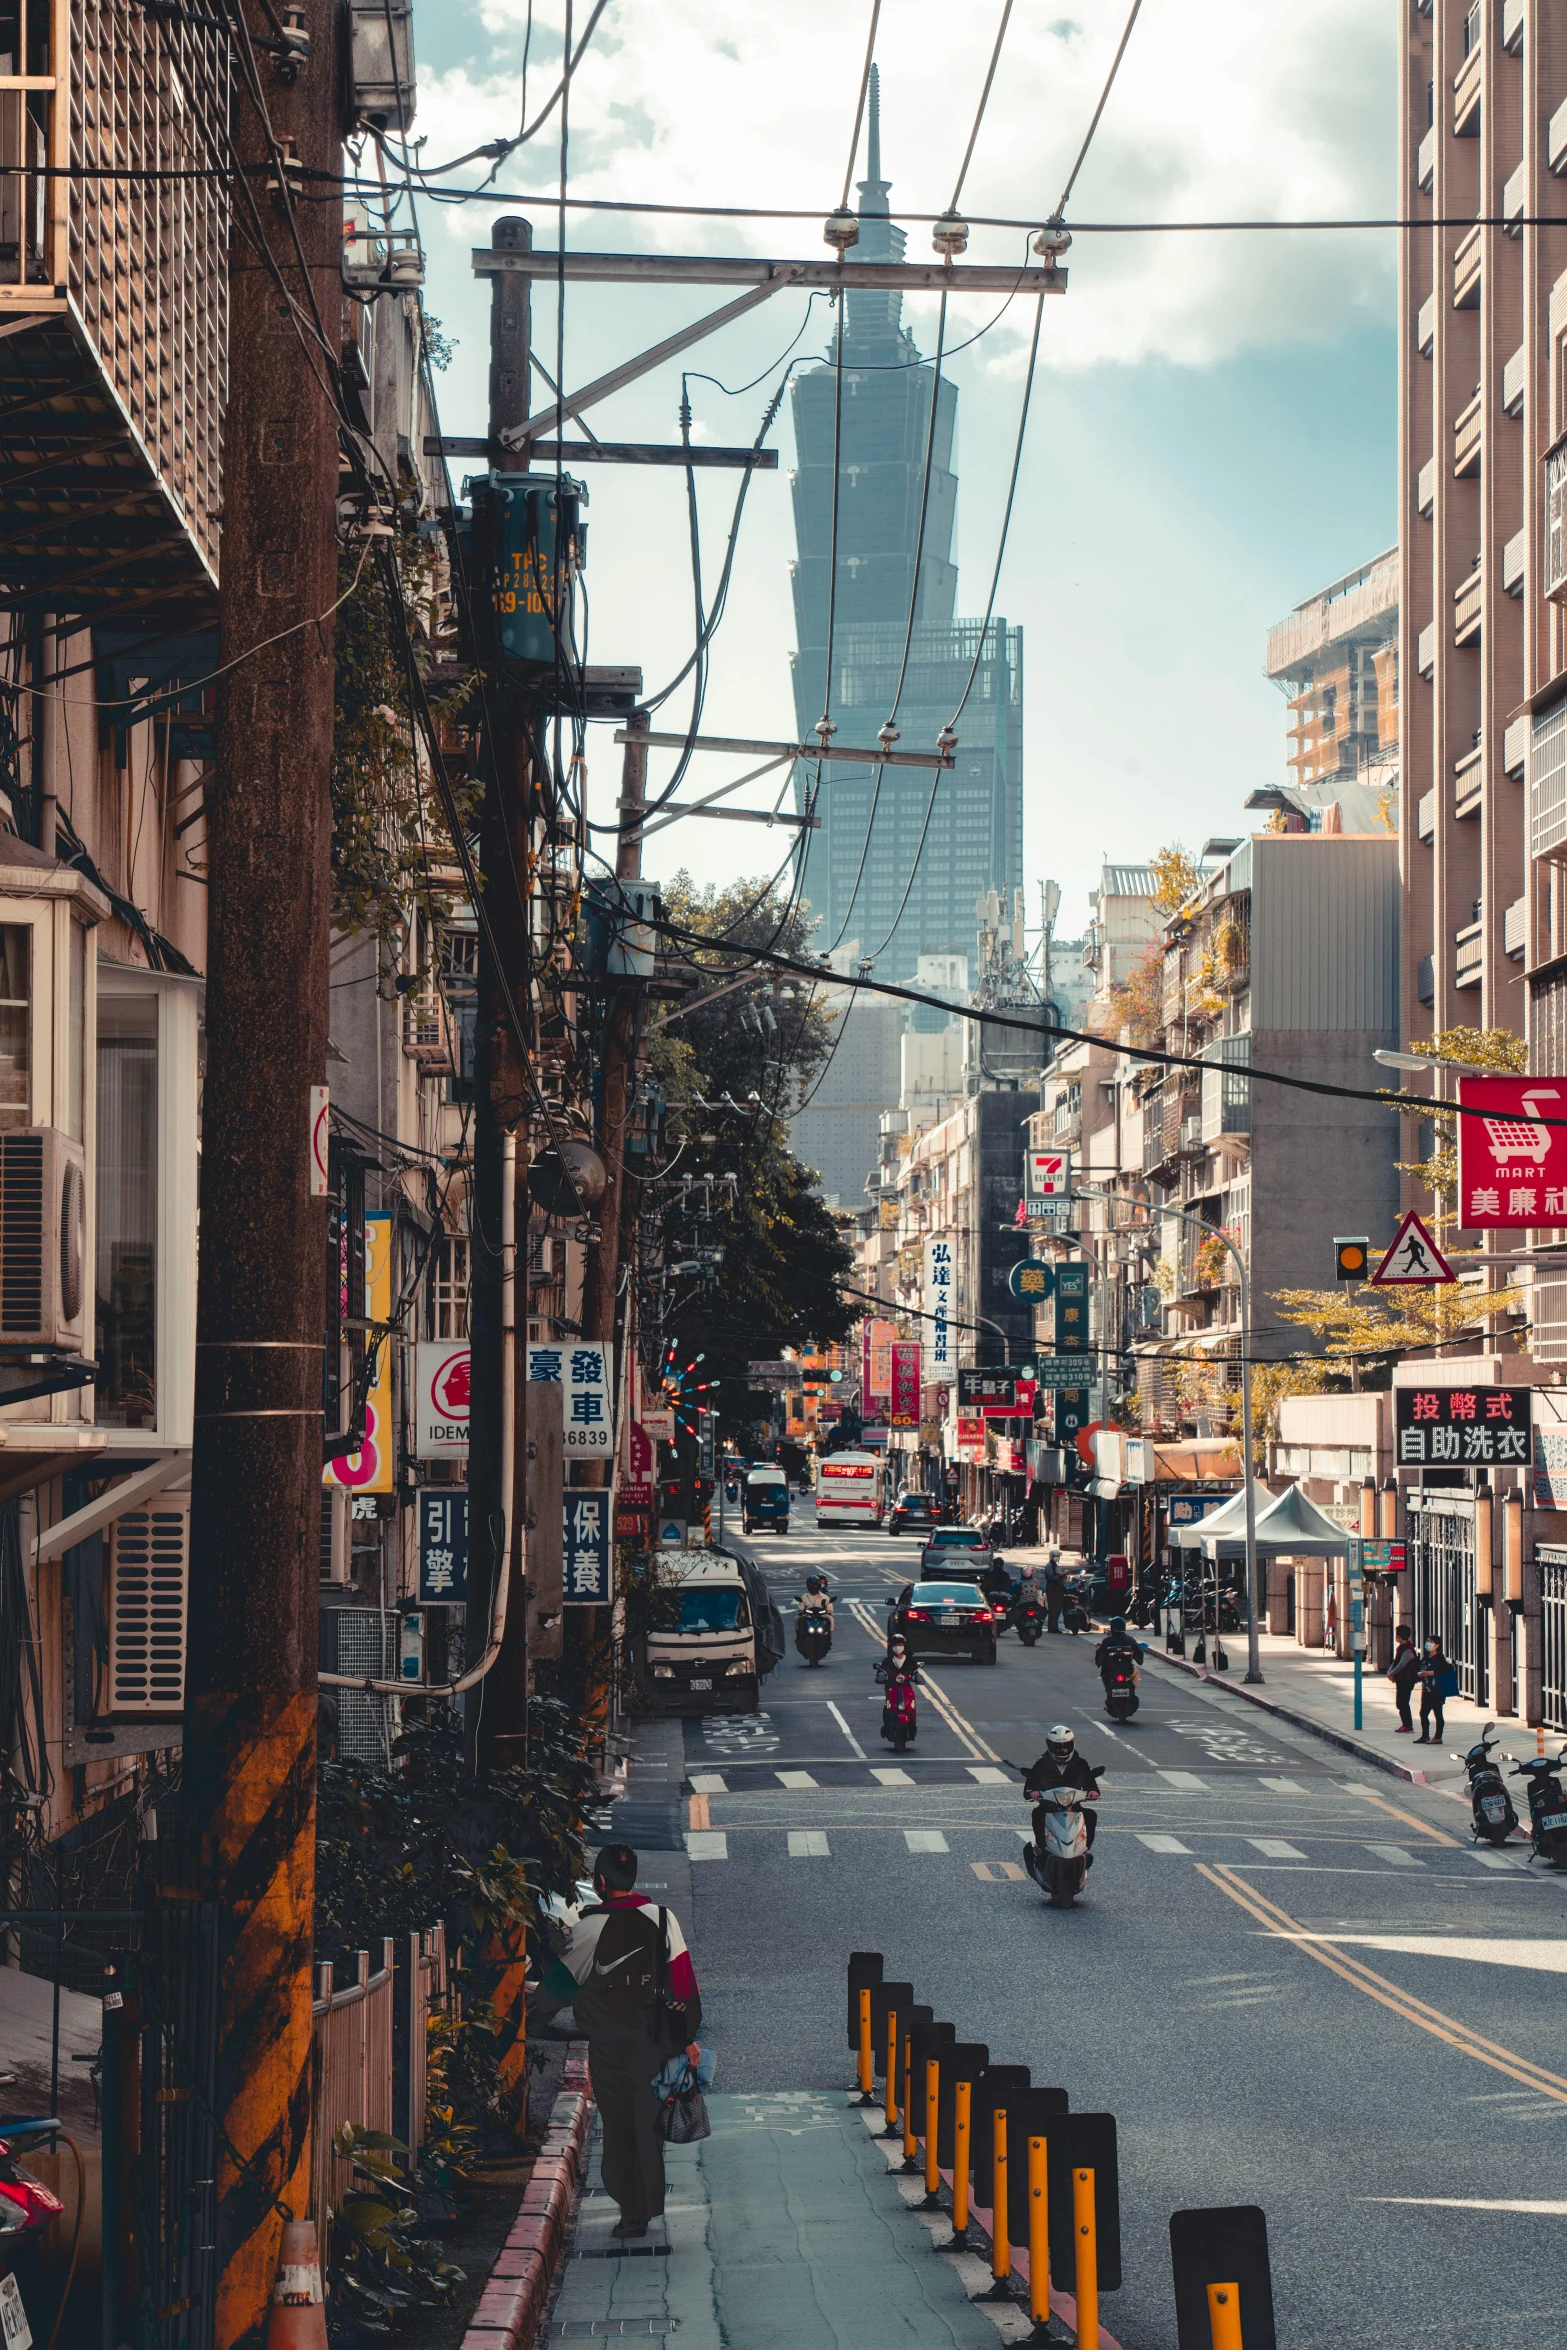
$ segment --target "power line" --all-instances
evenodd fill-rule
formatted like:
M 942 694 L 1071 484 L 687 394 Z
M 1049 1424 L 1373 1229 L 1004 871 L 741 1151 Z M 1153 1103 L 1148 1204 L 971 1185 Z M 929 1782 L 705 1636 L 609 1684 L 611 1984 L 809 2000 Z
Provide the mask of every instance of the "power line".
M 1132 6 L 1094 113 L 1055 210 L 1053 218 L 1059 220 L 1063 215 L 1107 103 L 1139 13 L 1142 0 L 1132 0 Z

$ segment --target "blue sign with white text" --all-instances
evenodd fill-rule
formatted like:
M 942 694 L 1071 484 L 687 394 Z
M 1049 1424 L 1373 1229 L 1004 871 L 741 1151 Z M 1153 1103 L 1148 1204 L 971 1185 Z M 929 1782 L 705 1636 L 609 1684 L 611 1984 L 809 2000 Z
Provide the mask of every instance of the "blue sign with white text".
M 418 1493 L 419 1602 L 420 1606 L 466 1604 L 468 1525 L 468 1493 L 464 1487 L 425 1487 Z
M 611 1569 L 611 1495 L 609 1491 L 568 1489 L 563 1498 L 563 1599 L 565 1604 L 607 1604 L 612 1598 Z

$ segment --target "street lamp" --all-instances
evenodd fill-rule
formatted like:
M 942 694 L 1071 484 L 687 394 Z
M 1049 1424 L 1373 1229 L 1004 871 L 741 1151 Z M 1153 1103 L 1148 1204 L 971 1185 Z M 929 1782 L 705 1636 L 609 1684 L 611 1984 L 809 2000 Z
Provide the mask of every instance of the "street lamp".
M 1248 1685 L 1260 1685 L 1264 1678 L 1260 1668 L 1256 1543 L 1255 1538 L 1255 1477 L 1252 1446 L 1251 1362 L 1250 1358 L 1251 1326 L 1249 1275 L 1243 1256 L 1223 1228 L 1211 1225 L 1190 1212 L 1154 1202 L 1143 1187 L 1150 1217 L 1168 1215 L 1200 1229 L 1207 1238 L 1219 1238 L 1234 1260 L 1239 1273 L 1242 1343 L 1241 1376 L 1243 1461 L 1243 1484 L 1245 1503 L 1245 1569 L 1248 1610 L 1248 1663 L 1245 1680 Z M 1080 1186 L 1077 1196 L 1102 1200 L 1115 1205 L 1116 1195 Z M 1216 1590 L 1214 1645 L 1219 1643 L 1217 1596 Z
M 1472 1064 L 1460 1062 L 1438 1056 L 1399 1051 L 1387 1048 L 1373 1048 L 1371 1058 L 1382 1066 L 1416 1072 L 1425 1072 L 1435 1069 L 1452 1071 L 1462 1075 L 1474 1076 L 1477 1072 Z

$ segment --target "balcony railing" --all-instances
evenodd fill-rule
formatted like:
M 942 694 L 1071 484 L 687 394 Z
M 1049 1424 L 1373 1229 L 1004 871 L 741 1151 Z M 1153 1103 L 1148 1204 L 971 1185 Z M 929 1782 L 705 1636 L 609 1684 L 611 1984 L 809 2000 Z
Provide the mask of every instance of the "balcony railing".
M 1470 401 L 1455 421 L 1453 471 L 1455 478 L 1472 478 L 1480 473 L 1482 437 L 1482 404 L 1480 392 L 1477 388 Z
M 1460 987 L 1479 984 L 1483 954 L 1483 921 L 1477 920 L 1455 931 L 1455 984 Z
M 1477 225 L 1466 233 L 1454 252 L 1452 306 L 1456 309 L 1474 308 L 1479 305 L 1483 249 L 1482 230 Z
M 1454 591 L 1454 645 L 1460 647 L 1478 643 L 1482 633 L 1484 586 L 1483 566 L 1477 564 Z

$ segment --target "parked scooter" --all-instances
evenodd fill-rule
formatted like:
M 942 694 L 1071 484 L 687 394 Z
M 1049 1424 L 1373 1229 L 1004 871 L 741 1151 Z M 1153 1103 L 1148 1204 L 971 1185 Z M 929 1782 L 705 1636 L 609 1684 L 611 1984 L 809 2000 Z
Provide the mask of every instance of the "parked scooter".
M 1553 1867 L 1567 1866 L 1567 1796 L 1563 1790 L 1560 1774 L 1567 1757 L 1566 1748 L 1556 1758 L 1542 1757 L 1520 1761 L 1509 1755 L 1516 1765 L 1510 1775 L 1524 1778 L 1530 1815 L 1532 1854 Z
M 1055 1907 L 1071 1908 L 1085 1885 L 1088 1867 L 1089 1847 L 1084 1805 L 1097 1800 L 1097 1782 L 1092 1791 L 1065 1785 L 1042 1790 L 1035 1799 L 1044 1812 L 1042 1840 L 1025 1846 L 1024 1861 L 1029 1874 Z
M 1454 1754 L 1453 1758 L 1462 1762 L 1466 1771 L 1472 1811 L 1472 1835 L 1495 1846 L 1505 1843 L 1517 1823 L 1516 1811 L 1504 1785 L 1502 1772 L 1492 1751 L 1492 1743 L 1499 1735 L 1493 1722 L 1485 1724 L 1480 1741 L 1463 1755 Z

